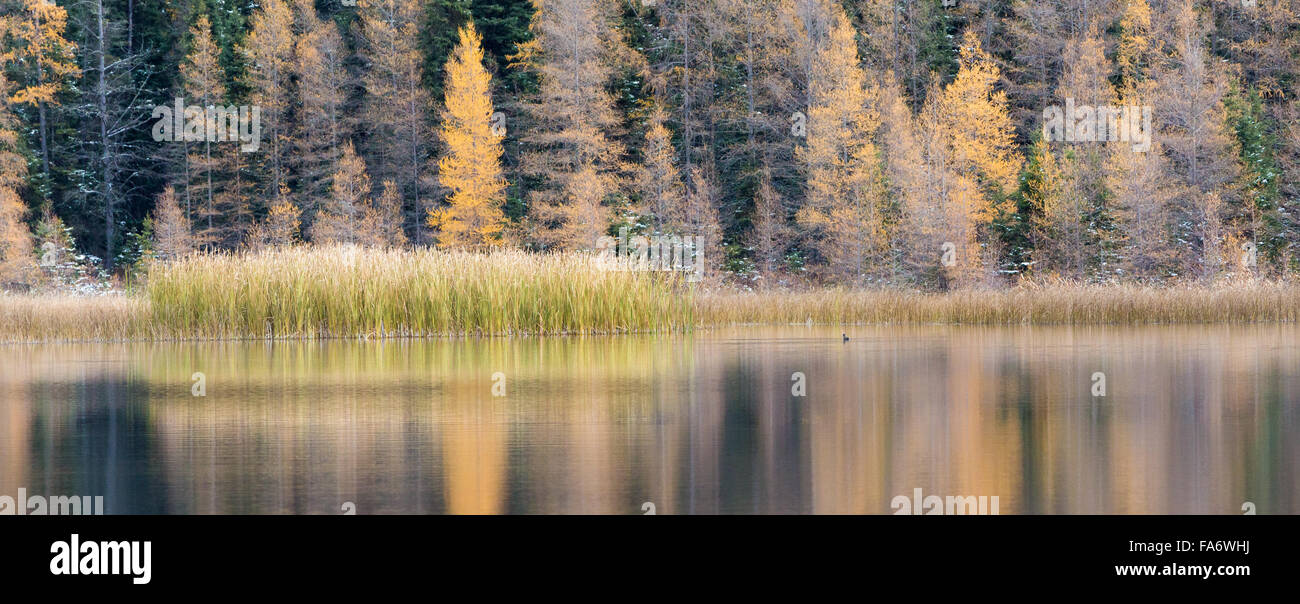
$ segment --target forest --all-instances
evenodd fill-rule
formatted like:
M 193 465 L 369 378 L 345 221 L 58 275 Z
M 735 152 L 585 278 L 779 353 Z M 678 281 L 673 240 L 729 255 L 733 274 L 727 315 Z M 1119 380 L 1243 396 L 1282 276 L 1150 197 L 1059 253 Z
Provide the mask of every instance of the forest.
M 1165 284 L 1247 278 L 1290 280 L 1300 269 L 1300 109 L 1294 87 L 1300 67 L 1300 0 L 0 0 L 0 289 L 114 288 L 145 275 L 149 264 L 197 254 L 343 244 L 375 248 L 580 252 L 619 232 L 698 237 L 711 279 L 747 288 L 812 285 L 949 289 L 1040 282 Z

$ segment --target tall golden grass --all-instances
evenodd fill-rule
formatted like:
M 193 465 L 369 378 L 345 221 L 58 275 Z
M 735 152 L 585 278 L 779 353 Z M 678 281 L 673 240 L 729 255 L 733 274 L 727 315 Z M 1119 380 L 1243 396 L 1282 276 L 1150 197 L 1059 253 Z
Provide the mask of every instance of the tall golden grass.
M 89 341 L 100 341 L 150 338 L 153 334 L 148 301 L 138 296 L 113 295 L 93 296 L 53 295 L 14 295 L 2 294 L 0 298 L 0 342 Z
M 682 281 L 663 274 L 604 270 L 595 257 L 502 251 L 480 254 L 431 250 L 373 250 L 349 247 L 276 249 L 244 255 L 199 255 L 153 267 L 146 287 L 153 320 L 172 333 L 199 338 L 281 337 L 374 337 L 484 334 L 574 334 L 680 330 L 692 326 L 695 317 L 689 297 L 681 291 Z
M 666 332 L 740 324 L 931 324 L 1107 324 L 1289 322 L 1300 320 L 1300 285 L 1266 281 L 1172 286 L 1041 284 L 1004 289 L 925 293 L 888 289 L 866 290 L 835 289 L 747 292 L 723 289 L 699 292 L 671 274 L 606 270 L 595 257 L 502 251 L 488 254 L 457 253 L 423 249 L 385 251 L 340 247 L 279 249 L 246 254 L 199 255 L 152 267 L 142 293 L 96 297 L 0 295 L 0 342 L 197 339 L 365 337 Z

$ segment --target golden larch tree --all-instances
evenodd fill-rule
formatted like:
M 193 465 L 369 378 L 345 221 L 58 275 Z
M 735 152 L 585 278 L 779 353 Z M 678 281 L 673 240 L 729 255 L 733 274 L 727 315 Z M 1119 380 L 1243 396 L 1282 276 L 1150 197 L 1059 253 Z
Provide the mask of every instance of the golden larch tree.
M 207 15 L 200 15 L 190 31 L 191 49 L 181 63 L 180 68 L 186 105 L 204 107 L 220 105 L 226 96 L 225 74 L 219 63 L 220 49 L 213 38 L 211 24 Z M 198 197 L 203 204 L 201 212 L 203 226 L 200 235 L 201 242 L 210 244 L 219 239 L 218 211 L 215 202 L 215 174 L 220 168 L 222 150 L 215 145 L 210 136 L 205 136 L 203 141 L 199 142 L 191 149 L 192 142 L 187 139 L 183 143 L 186 148 L 185 216 L 187 221 L 193 221 L 192 197 Z M 208 127 L 221 127 L 223 124 L 207 124 Z
M 707 156 L 706 161 L 692 168 L 686 198 L 682 225 L 677 230 L 683 237 L 690 236 L 695 237 L 695 263 L 702 265 L 703 274 L 711 279 L 717 279 L 719 269 L 725 265 L 721 223 L 717 208 L 721 193 L 719 189 L 716 167 Z
M 771 167 L 765 164 L 759 170 L 759 184 L 754 197 L 754 209 L 751 219 L 752 226 L 746 243 L 752 254 L 757 269 L 765 278 L 775 272 L 785 253 L 789 228 L 787 227 L 783 201 L 772 181 Z
M 1107 168 L 1107 186 L 1113 196 L 1113 213 L 1116 224 L 1114 239 L 1121 257 L 1121 265 L 1127 278 L 1148 279 L 1161 279 L 1180 269 L 1176 262 L 1178 251 L 1176 245 L 1176 200 L 1185 192 L 1176 179 L 1171 177 L 1168 162 L 1158 141 L 1154 141 L 1146 153 L 1135 153 L 1126 147 L 1116 146 L 1111 147 Z
M 370 127 L 366 151 L 376 177 L 382 180 L 392 179 L 399 184 L 405 201 L 407 217 L 416 233 L 421 235 L 426 201 L 423 196 L 428 142 L 428 123 L 434 101 L 422 81 L 422 56 L 419 45 L 419 24 L 423 9 L 422 3 L 415 0 L 358 0 L 362 42 L 358 51 L 366 65 L 361 77 L 367 94 L 364 111 Z
M 435 230 L 439 247 L 457 249 L 484 249 L 500 245 L 505 216 L 502 209 L 507 185 L 501 165 L 503 133 L 493 131 L 492 118 L 494 111 L 491 95 L 491 76 L 483 66 L 482 39 L 471 23 L 459 31 L 459 42 L 446 64 L 445 81 L 445 106 L 440 133 L 446 151 L 438 162 L 438 179 L 442 186 L 451 191 L 445 207 L 429 210 L 428 225 Z
M 32 236 L 24 221 L 26 208 L 16 191 L 8 187 L 0 186 L 0 291 L 5 290 L 10 283 L 26 284 L 34 274 L 34 262 Z
M 883 218 L 887 199 L 879 152 L 873 140 L 881 122 L 877 109 L 881 95 L 859 64 L 855 32 L 843 10 L 835 6 L 827 40 L 815 57 L 809 83 L 811 103 L 808 108 L 807 144 L 797 152 L 806 177 L 806 201 L 795 217 L 805 236 L 828 264 L 832 275 L 854 282 L 876 268 L 887 245 Z
M 614 26 L 617 16 L 611 0 L 532 0 L 537 8 L 530 29 L 534 38 L 520 47 L 519 61 L 535 69 L 539 77 L 539 94 L 525 105 L 536 126 L 521 138 L 527 149 L 522 158 L 521 172 L 541 181 L 529 194 L 529 209 L 534 222 L 533 237 L 543 247 L 563 249 L 591 249 L 610 226 L 609 200 L 622 192 L 625 151 L 617 136 L 621 120 L 607 87 L 627 48 L 620 31 Z
M 407 238 L 403 229 L 402 202 L 399 186 L 392 179 L 383 181 L 381 194 L 369 204 L 365 211 L 363 228 L 364 234 L 362 239 L 365 243 L 376 247 L 395 248 L 406 246 Z
M 4 96 L 8 93 L 9 83 L 0 72 L 0 289 L 11 283 L 27 285 L 35 276 L 35 266 L 33 252 L 33 238 L 24 221 L 27 209 L 19 195 L 27 174 L 27 166 L 25 160 L 17 151 L 19 139 L 14 127 L 14 117 Z
M 157 199 L 153 215 L 153 252 L 155 257 L 161 260 L 172 260 L 181 258 L 193 251 L 195 246 L 194 236 L 191 229 L 191 222 L 182 209 L 172 186 L 167 186 Z
M 284 0 L 267 0 L 251 18 L 251 30 L 241 50 L 248 61 L 248 78 L 253 91 L 252 103 L 260 107 L 264 138 L 260 152 L 270 180 L 265 184 L 263 198 L 272 199 L 278 194 L 281 184 L 289 182 L 289 154 L 293 150 L 291 125 L 289 121 L 294 101 L 293 87 L 295 37 L 292 30 L 293 16 L 289 6 Z
M 900 259 L 916 268 L 918 264 L 928 264 L 920 259 L 933 257 L 928 246 L 932 243 L 924 226 L 941 223 L 933 216 L 938 210 L 929 204 L 930 180 L 924 157 L 924 147 L 917 119 L 908 106 L 903 93 L 903 84 L 893 72 L 887 71 L 882 77 L 880 110 L 881 126 L 879 137 L 885 172 L 889 186 L 889 193 L 898 210 L 900 222 L 894 230 L 893 240 L 898 250 L 904 252 Z
M 1235 180 L 1238 174 L 1236 142 L 1231 133 L 1223 100 L 1227 87 L 1228 74 L 1222 72 L 1221 64 L 1206 43 L 1211 27 L 1198 15 L 1191 0 L 1183 0 L 1174 13 L 1174 35 L 1167 48 L 1168 59 L 1156 70 L 1156 92 L 1152 100 L 1161 140 L 1170 156 L 1172 167 L 1185 184 L 1198 192 L 1207 193 L 1218 190 Z
M 1151 9 L 1146 0 L 1125 0 L 1120 26 L 1119 43 L 1115 54 L 1121 94 L 1125 96 L 1150 77 L 1150 71 L 1153 67 L 1157 45 L 1153 40 L 1151 26 Z
M 1021 160 L 1015 149 L 1015 133 L 1006 93 L 996 89 L 1002 74 L 992 57 L 983 50 L 976 35 L 968 30 L 961 40 L 959 70 L 952 82 L 943 88 L 934 82 L 921 113 L 920 129 L 925 158 L 925 206 L 938 211 L 927 211 L 925 223 L 917 225 L 923 234 L 922 257 L 941 261 L 947 280 L 969 284 L 981 279 L 994 260 L 982 251 L 981 242 L 991 242 L 988 228 L 994 219 L 1011 209 L 1005 194 L 1017 183 Z M 951 252 L 952 263 L 945 261 L 945 247 Z
M 685 193 L 680 174 L 676 164 L 676 151 L 672 142 L 672 134 L 665 125 L 668 114 L 658 105 L 650 114 L 642 153 L 644 158 L 638 173 L 637 183 L 641 198 L 641 213 L 649 219 L 651 228 L 658 233 L 666 229 L 681 223 Z
M 318 213 L 312 228 L 312 242 L 320 244 L 351 243 L 361 243 L 364 233 L 363 224 L 371 190 L 371 179 L 367 172 L 364 160 L 357 155 L 351 141 L 346 141 L 338 170 L 333 177 L 332 194 Z
M 80 74 L 74 54 L 77 46 L 64 38 L 67 21 L 67 10 L 49 0 L 19 0 L 20 9 L 0 20 L 0 30 L 10 41 L 8 49 L 0 52 L 0 64 L 13 67 L 19 78 L 16 88 L 9 97 L 10 102 L 30 104 L 38 108 L 38 132 L 41 148 L 42 172 L 47 182 L 50 177 L 50 130 L 48 106 L 59 104 L 58 94 L 64 87 L 66 82 Z
M 334 21 L 319 19 L 310 1 L 300 0 L 296 8 L 303 28 L 295 44 L 295 71 L 301 104 L 299 110 L 296 162 L 299 196 L 308 215 L 315 213 L 317 201 L 328 195 L 331 176 L 338 168 L 343 142 L 347 138 L 354 120 L 345 110 L 350 92 L 354 87 L 354 79 L 347 67 L 349 56 L 348 48 Z
M 297 240 L 301 223 L 301 210 L 291 201 L 287 185 L 283 187 L 264 219 L 255 223 L 249 231 L 245 244 L 248 249 L 256 250 L 293 245 Z

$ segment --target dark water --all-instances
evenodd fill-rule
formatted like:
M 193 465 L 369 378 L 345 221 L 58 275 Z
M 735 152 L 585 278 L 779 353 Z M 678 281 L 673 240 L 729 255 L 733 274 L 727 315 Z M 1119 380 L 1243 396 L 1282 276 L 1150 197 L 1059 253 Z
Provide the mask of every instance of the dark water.
M 570 513 L 641 514 L 650 502 L 657 513 L 892 513 L 891 500 L 900 495 L 998 497 L 1000 513 L 1239 513 L 1250 501 L 1260 513 L 1300 513 L 1300 326 L 1071 328 L 855 327 L 843 343 L 838 328 L 752 328 L 669 336 L 502 340 L 0 346 L 0 495 L 103 495 L 107 513 L 341 513 L 349 501 L 359 513 Z M 206 396 L 193 397 L 191 376 L 202 371 Z M 1094 396 L 1097 372 L 1104 374 L 1105 396 Z M 806 396 L 791 394 L 799 371 Z

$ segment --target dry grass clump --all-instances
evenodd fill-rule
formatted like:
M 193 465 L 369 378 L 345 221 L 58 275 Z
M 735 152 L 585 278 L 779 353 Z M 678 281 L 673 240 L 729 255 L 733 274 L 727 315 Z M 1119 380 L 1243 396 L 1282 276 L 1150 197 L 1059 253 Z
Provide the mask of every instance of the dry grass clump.
M 481 254 L 427 250 L 376 250 L 345 246 L 325 248 L 282 248 L 241 255 L 199 255 L 153 267 L 146 287 L 154 321 L 172 332 L 200 338 L 249 337 L 321 337 L 599 333 L 681 330 L 694 325 L 693 308 L 678 279 L 664 274 L 605 270 L 594 257 L 575 254 L 532 254 L 513 250 Z

